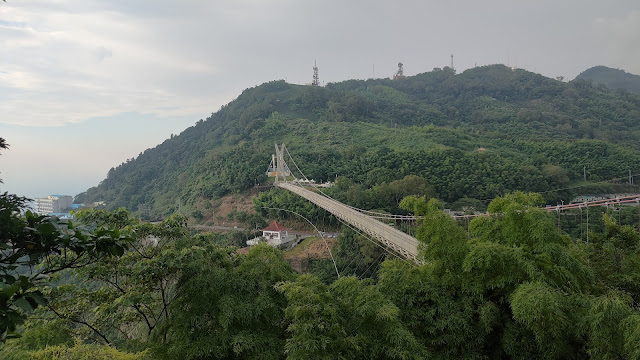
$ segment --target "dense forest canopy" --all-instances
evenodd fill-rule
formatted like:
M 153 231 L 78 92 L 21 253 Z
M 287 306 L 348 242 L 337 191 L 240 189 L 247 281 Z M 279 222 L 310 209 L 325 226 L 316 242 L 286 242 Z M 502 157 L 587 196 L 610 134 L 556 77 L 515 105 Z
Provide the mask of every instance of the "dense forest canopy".
M 493 200 L 487 208 L 491 216 L 474 218 L 466 230 L 444 212 L 438 200 L 410 195 L 400 203 L 425 218 L 417 230 L 422 265 L 398 259 L 348 229 L 342 230 L 335 255 L 340 278 L 328 270 L 327 262 L 315 263 L 309 274 L 297 274 L 285 260 L 281 251 L 261 243 L 242 255 L 228 245 L 230 234 L 195 234 L 187 229 L 184 216 L 177 215 L 158 224 L 143 223 L 123 210 L 112 212 L 90 210 L 78 214 L 81 225 L 113 228 L 133 236 L 128 251 L 100 257 L 39 284 L 38 290 L 47 297 L 23 325 L 17 329 L 22 336 L 12 339 L 0 339 L 0 359 L 353 359 L 637 359 L 640 355 L 640 266 L 640 237 L 636 229 L 622 225 L 604 213 L 605 228 L 592 232 L 588 243 L 557 230 L 554 216 L 538 207 L 544 199 L 538 194 L 513 193 Z
M 110 209 L 122 206 L 135 211 L 142 207 L 152 208 L 157 216 L 171 214 L 180 205 L 194 206 L 199 199 L 212 199 L 231 193 L 238 193 L 266 180 L 264 173 L 270 160 L 274 142 L 286 143 L 298 164 L 308 177 L 320 181 L 344 177 L 367 189 L 412 175 L 423 177 L 435 189 L 436 197 L 450 203 L 466 197 L 485 201 L 515 190 L 543 192 L 547 202 L 566 201 L 575 193 L 548 191 L 573 185 L 582 180 L 596 182 L 640 173 L 640 97 L 626 92 L 614 91 L 580 79 L 566 83 L 523 70 L 494 65 L 474 68 L 457 75 L 447 68 L 395 80 L 385 79 L 351 80 L 320 87 L 295 85 L 274 81 L 246 90 L 236 99 L 206 119 L 111 170 L 100 184 L 77 196 L 76 202 L 105 201 Z

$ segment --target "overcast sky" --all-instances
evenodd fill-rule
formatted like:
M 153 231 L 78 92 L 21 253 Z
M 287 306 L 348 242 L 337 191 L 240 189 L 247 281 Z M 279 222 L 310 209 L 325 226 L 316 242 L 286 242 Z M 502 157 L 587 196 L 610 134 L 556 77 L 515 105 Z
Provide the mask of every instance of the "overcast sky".
M 315 59 L 322 82 L 392 76 L 398 61 L 403 61 L 406 76 L 448 65 L 454 53 L 454 66 L 459 72 L 476 65 L 500 63 L 516 66 L 551 77 L 562 76 L 569 80 L 590 66 L 605 65 L 640 75 L 640 0 L 493 0 L 439 1 L 323 0 L 228 0 L 8 0 L 0 3 L 0 135 L 12 146 L 0 156 L 0 190 L 35 197 L 59 192 L 74 195 L 102 181 L 108 170 L 215 112 L 246 88 L 280 78 L 292 83 L 310 83 Z

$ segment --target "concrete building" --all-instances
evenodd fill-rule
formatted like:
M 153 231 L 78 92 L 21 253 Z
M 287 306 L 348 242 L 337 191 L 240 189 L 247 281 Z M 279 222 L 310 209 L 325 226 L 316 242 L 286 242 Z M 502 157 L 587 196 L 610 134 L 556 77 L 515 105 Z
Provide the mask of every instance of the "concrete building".
M 35 198 L 36 206 L 36 212 L 42 215 L 46 215 L 54 213 L 60 213 L 64 210 L 70 208 L 73 201 L 72 196 L 66 195 L 50 195 L 44 198 Z
M 247 241 L 247 245 L 251 246 L 263 241 L 274 247 L 282 244 L 286 243 L 295 239 L 295 235 L 288 235 L 288 229 L 279 224 L 274 220 L 267 228 L 262 229 L 263 235 L 260 237 L 252 239 Z

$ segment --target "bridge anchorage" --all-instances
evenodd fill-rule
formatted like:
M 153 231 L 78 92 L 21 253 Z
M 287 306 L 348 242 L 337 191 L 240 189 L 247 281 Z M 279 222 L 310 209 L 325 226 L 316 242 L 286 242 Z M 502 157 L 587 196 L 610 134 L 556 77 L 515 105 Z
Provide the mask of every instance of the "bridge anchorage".
M 422 265 L 422 261 L 418 259 L 418 241 L 413 237 L 401 231 L 383 223 L 373 217 L 366 214 L 361 210 L 344 204 L 332 198 L 320 191 L 315 192 L 301 186 L 297 179 L 293 176 L 285 160 L 285 152 L 289 157 L 293 164 L 304 177 L 304 175 L 297 166 L 284 144 L 279 147 L 275 144 L 275 153 L 272 157 L 271 164 L 267 172 L 268 176 L 275 177 L 274 185 L 289 191 L 304 198 L 334 215 L 340 220 L 345 222 L 363 232 L 382 245 L 403 257 Z

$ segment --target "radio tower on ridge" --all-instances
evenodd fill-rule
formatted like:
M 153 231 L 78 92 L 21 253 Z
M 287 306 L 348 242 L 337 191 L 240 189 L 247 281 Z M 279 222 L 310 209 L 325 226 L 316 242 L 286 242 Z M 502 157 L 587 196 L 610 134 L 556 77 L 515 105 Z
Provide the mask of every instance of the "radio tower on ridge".
M 455 75 L 456 71 L 454 68 L 454 63 L 453 58 L 454 60 L 454 54 L 449 55 L 451 56 L 450 70 L 451 70 Z
M 403 64 L 404 63 L 400 62 L 398 64 L 398 69 L 396 73 L 395 75 L 394 73 L 393 79 L 395 80 L 400 78 L 404 78 L 403 69 Z
M 317 61 L 314 61 L 313 74 L 313 79 L 311 85 L 314 86 L 319 86 L 319 82 L 318 69 L 316 62 Z

